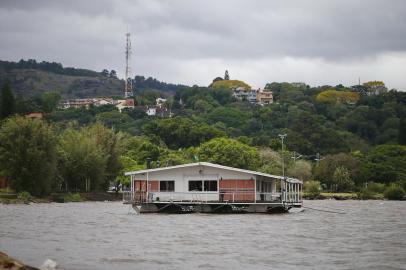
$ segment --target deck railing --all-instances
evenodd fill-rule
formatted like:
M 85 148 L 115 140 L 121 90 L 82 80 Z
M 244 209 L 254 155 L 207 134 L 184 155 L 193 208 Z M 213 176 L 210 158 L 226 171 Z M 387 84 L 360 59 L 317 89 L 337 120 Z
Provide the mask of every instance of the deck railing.
M 146 192 L 139 192 L 123 191 L 123 203 L 136 203 L 159 202 L 180 202 L 203 203 L 217 203 L 221 202 L 228 203 L 256 203 L 277 202 L 281 202 L 281 193 L 275 192 L 235 192 L 225 191 L 227 192 L 148 192 L 148 199 Z M 299 202 L 295 200 L 289 200 L 292 202 Z

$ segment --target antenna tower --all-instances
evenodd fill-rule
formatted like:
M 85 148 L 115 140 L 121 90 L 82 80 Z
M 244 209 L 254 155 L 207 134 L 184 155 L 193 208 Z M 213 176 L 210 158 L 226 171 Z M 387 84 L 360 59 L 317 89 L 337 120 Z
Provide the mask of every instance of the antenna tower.
M 125 91 L 124 96 L 127 98 L 133 96 L 132 86 L 131 69 L 130 65 L 131 63 L 131 53 L 132 55 L 131 46 L 130 33 L 126 33 L 126 49 L 125 53 L 126 59 L 125 81 Z

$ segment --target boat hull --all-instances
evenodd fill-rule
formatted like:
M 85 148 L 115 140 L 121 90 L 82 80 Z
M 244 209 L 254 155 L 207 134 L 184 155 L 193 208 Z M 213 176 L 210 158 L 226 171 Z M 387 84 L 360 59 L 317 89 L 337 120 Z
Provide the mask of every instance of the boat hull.
M 179 214 L 192 213 L 220 213 L 224 214 L 233 213 L 285 213 L 289 211 L 292 207 L 301 207 L 301 204 L 290 205 L 278 203 L 268 204 L 223 204 L 219 203 L 213 204 L 198 204 L 176 203 L 144 203 L 142 204 L 133 204 L 134 210 L 138 213 L 175 213 Z

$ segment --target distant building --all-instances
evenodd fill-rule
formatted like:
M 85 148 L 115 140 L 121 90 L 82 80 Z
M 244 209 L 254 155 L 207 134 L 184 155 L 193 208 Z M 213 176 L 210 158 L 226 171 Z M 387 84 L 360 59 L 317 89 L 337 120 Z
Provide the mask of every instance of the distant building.
M 157 98 L 156 101 L 156 105 L 160 107 L 161 107 L 166 103 L 167 99 L 163 98 Z
M 261 105 L 273 104 L 273 96 L 272 92 L 258 91 L 257 94 L 257 103 Z
M 127 108 L 130 109 L 134 109 L 135 107 L 134 103 L 134 99 L 130 98 L 122 100 L 117 100 L 116 103 L 117 103 L 116 108 L 120 111 L 118 112 L 122 112 L 122 110 Z
M 153 107 L 147 107 L 146 112 L 148 116 L 156 116 L 156 113 L 157 111 L 155 106 L 151 106 Z
M 25 116 L 28 118 L 35 119 L 42 119 L 43 117 L 43 113 L 41 112 L 35 112 L 31 113 Z
M 248 90 L 243 87 L 239 87 L 233 90 L 233 96 L 237 99 L 241 101 L 247 101 L 253 104 L 255 104 L 264 105 L 273 103 L 273 96 L 272 92 L 267 92 L 260 89 L 250 89 Z
M 98 106 L 109 105 L 113 105 L 117 103 L 111 98 L 86 98 L 84 99 L 74 99 L 64 100 L 60 102 L 59 107 L 63 109 L 74 108 L 89 108 L 90 105 Z

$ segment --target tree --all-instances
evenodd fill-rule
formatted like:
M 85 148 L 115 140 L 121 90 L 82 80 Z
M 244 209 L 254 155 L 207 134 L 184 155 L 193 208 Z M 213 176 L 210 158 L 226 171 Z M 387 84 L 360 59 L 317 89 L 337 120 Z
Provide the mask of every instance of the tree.
M 3 86 L 0 97 L 0 119 L 3 119 L 15 113 L 15 100 L 13 94 L 11 90 L 8 82 L 6 82 Z
M 307 194 L 312 198 L 316 198 L 320 195 L 321 191 L 321 187 L 320 182 L 316 181 L 308 181 L 304 183 L 304 189 Z
M 197 152 L 199 160 L 211 162 L 227 166 L 245 169 L 256 169 L 259 164 L 259 154 L 257 149 L 244 144 L 238 141 L 233 139 L 221 138 L 216 138 L 202 144 L 199 148 Z
M 341 91 L 343 90 L 338 91 L 333 89 L 329 89 L 327 90 L 322 92 L 317 95 L 316 99 L 318 102 L 327 103 L 345 103 L 354 104 L 359 100 L 359 96 L 357 93 L 349 91 Z
M 330 190 L 334 189 L 335 182 L 334 181 L 334 174 L 337 168 L 340 167 L 344 168 L 348 170 L 351 180 L 361 185 L 361 163 L 360 159 L 350 154 L 344 153 L 341 153 L 333 155 L 327 155 L 324 159 L 320 161 L 319 165 L 314 168 L 314 178 L 322 183 L 327 185 Z
M 348 169 L 342 166 L 340 166 L 335 169 L 333 176 L 333 183 L 335 191 L 343 192 L 344 191 L 350 191 L 354 184 L 350 177 L 350 173 L 349 173 Z
M 282 156 L 280 152 L 274 151 L 269 148 L 263 148 L 259 151 L 261 163 L 261 167 L 258 169 L 261 171 L 267 173 L 278 175 L 282 175 Z M 286 158 L 285 161 L 287 160 Z
M 109 129 L 104 126 L 99 122 L 85 128 L 84 132 L 90 137 L 96 140 L 96 144 L 101 151 L 103 155 L 106 160 L 106 169 L 104 174 L 104 178 L 102 184 L 102 188 L 107 189 L 110 182 L 114 181 L 114 180 L 122 168 L 122 164 L 120 161 L 120 157 L 123 153 L 124 149 L 123 135 L 120 133 L 116 133 L 110 129 Z
M 103 69 L 101 73 L 102 76 L 105 77 L 109 77 L 109 71 L 107 69 Z
M 117 72 L 115 70 L 111 70 L 109 76 L 111 78 L 117 78 Z
M 291 177 L 299 178 L 299 179 L 304 181 L 308 180 L 311 176 L 312 174 L 311 172 L 312 168 L 310 162 L 302 160 L 298 160 L 300 161 L 293 162 L 292 166 L 287 170 L 287 175 L 289 175 Z
M 0 130 L 0 171 L 11 178 L 11 187 L 18 191 L 27 191 L 36 196 L 40 196 L 48 194 L 55 183 L 56 161 L 56 149 L 57 139 L 51 127 L 41 120 L 32 120 L 28 118 L 18 116 L 7 119 Z
M 389 184 L 406 178 L 406 146 L 396 145 L 378 145 L 370 150 L 364 157 L 361 170 L 362 172 L 364 182 L 370 182 L 370 181 Z
M 230 76 L 229 75 L 228 70 L 225 71 L 224 80 L 230 80 Z
M 214 82 L 223 80 L 223 78 L 221 77 L 216 77 L 215 80 L 214 78 L 212 82 L 214 83 Z
M 406 145 L 406 117 L 404 117 L 400 119 L 399 124 L 398 141 L 400 145 Z
M 56 91 L 51 91 L 53 92 L 46 92 L 42 94 L 41 99 L 41 105 L 44 111 L 45 112 L 49 113 L 56 109 L 58 105 L 61 98 L 61 97 L 60 93 Z
M 105 188 L 104 179 L 105 173 L 106 171 L 107 159 L 102 148 L 97 145 L 97 140 L 83 130 L 76 130 L 72 128 L 68 128 L 62 133 L 58 149 L 58 164 L 59 172 L 63 180 L 67 190 L 74 191 L 82 191 L 99 190 Z
M 221 137 L 225 136 L 225 133 L 216 128 L 203 123 L 199 123 L 195 122 L 190 119 L 183 117 L 175 117 L 177 118 L 162 119 L 158 119 L 152 122 L 147 123 L 143 127 L 144 132 L 149 135 L 155 135 L 161 138 L 163 142 L 165 142 L 168 147 L 172 149 L 175 149 L 193 146 L 197 146 L 201 143 L 209 140 L 216 137 Z

